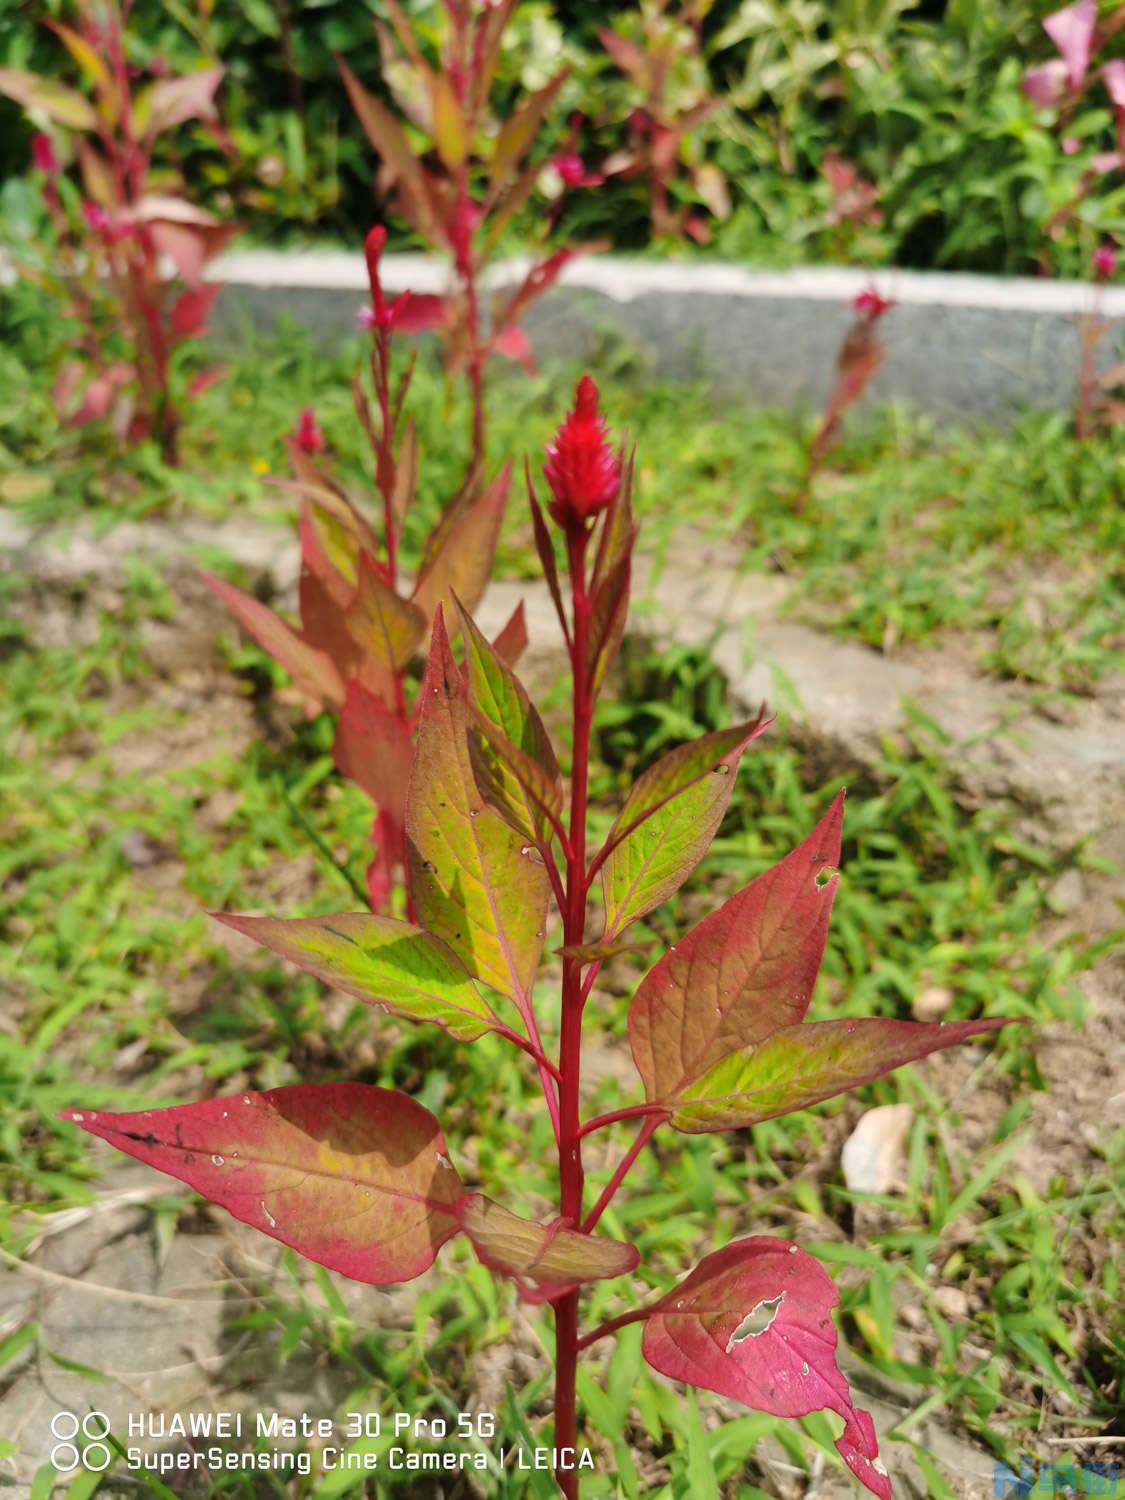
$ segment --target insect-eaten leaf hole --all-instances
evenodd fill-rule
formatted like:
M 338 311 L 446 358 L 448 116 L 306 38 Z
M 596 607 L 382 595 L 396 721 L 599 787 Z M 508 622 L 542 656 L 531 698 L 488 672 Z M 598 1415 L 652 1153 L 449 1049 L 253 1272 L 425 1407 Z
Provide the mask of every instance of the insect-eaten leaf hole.
M 725 1351 L 729 1356 L 736 1345 L 743 1343 L 748 1338 L 756 1338 L 768 1331 L 775 1319 L 786 1294 L 782 1291 L 775 1298 L 762 1300 L 755 1305 L 732 1332 L 728 1340 Z

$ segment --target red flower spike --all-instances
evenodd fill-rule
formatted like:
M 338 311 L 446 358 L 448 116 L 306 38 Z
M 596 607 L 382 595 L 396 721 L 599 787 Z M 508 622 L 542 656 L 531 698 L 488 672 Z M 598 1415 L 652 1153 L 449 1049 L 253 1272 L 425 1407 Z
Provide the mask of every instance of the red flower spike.
M 386 241 L 386 228 L 378 224 L 370 230 L 365 241 L 365 257 L 372 296 L 372 308 L 364 311 L 369 314 L 371 320 L 365 326 L 376 327 L 385 326 L 386 311 L 379 271 L 379 264 Z
M 852 309 L 858 313 L 866 313 L 871 315 L 873 319 L 880 317 L 884 314 L 894 305 L 890 299 L 883 298 L 874 288 L 867 288 L 852 300 Z
M 106 209 L 86 199 L 81 205 L 83 216 L 88 227 L 95 232 L 104 232 L 109 228 L 110 220 Z
M 1109 244 L 1102 244 L 1095 249 L 1092 259 L 1092 267 L 1095 276 L 1099 281 L 1111 279 L 1116 270 L 1117 262 L 1117 256 L 1115 248 Z
M 301 411 L 294 435 L 294 442 L 304 453 L 320 453 L 325 447 L 325 439 L 312 407 L 306 407 Z
M 33 137 L 31 145 L 31 157 L 34 168 L 48 176 L 56 176 L 60 169 L 51 138 L 43 133 L 38 133 Z
M 599 392 L 592 378 L 586 374 L 577 385 L 574 409 L 566 418 L 548 447 L 544 474 L 555 498 L 549 509 L 554 520 L 565 529 L 580 527 L 612 502 L 620 486 L 621 474 L 621 457 L 613 451 L 606 434 L 605 421 L 598 411 Z

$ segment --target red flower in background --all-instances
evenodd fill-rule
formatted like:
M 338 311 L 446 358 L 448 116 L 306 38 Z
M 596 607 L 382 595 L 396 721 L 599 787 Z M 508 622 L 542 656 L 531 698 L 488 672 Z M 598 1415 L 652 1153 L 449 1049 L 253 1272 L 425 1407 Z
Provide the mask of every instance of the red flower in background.
M 880 317 L 888 311 L 893 305 L 892 301 L 883 297 L 873 288 L 867 288 L 852 300 L 852 307 L 855 312 L 869 314 L 874 319 Z
M 1101 244 L 1095 250 L 1092 257 L 1092 268 L 1095 276 L 1099 281 L 1111 278 L 1115 273 L 1117 265 L 1117 251 L 1111 244 Z
M 54 176 L 59 172 L 60 166 L 50 137 L 43 133 L 37 133 L 33 138 L 31 144 L 31 159 L 35 169 L 49 176 Z
M 294 436 L 297 445 L 304 453 L 319 453 L 325 448 L 325 438 L 320 428 L 313 408 L 307 407 L 301 411 Z
M 548 509 L 556 522 L 568 530 L 579 526 L 605 508 L 615 497 L 621 481 L 621 459 L 612 448 L 606 434 L 605 420 L 598 411 L 599 390 L 591 377 L 586 374 L 577 385 L 574 408 L 567 416 L 546 451 L 547 458 L 543 471 L 555 499 Z

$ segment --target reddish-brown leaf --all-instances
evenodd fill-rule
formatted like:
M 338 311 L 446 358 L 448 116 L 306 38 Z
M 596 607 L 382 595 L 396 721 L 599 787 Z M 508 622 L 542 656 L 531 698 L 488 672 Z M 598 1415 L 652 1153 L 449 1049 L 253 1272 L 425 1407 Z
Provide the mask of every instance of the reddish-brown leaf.
M 494 651 L 508 666 L 514 668 L 526 649 L 529 641 L 524 604 L 521 600 L 504 626 L 494 639 L 492 643 Z
M 430 621 L 440 602 L 451 604 L 454 593 L 470 613 L 479 602 L 491 574 L 496 544 L 510 486 L 511 468 L 509 463 L 487 489 L 444 530 L 439 548 L 419 577 L 413 599 Z
M 357 679 L 348 681 L 344 705 L 338 721 L 332 754 L 338 770 L 362 789 L 380 809 L 388 813 L 401 827 L 404 823 L 407 791 L 413 759 L 413 746 L 408 725 Z
M 208 283 L 184 291 L 172 306 L 170 320 L 173 333 L 182 338 L 197 336 L 204 331 L 213 305 L 222 288 L 220 284 Z
M 289 673 L 298 689 L 316 706 L 342 707 L 345 695 L 344 682 L 335 666 L 326 654 L 308 643 L 265 605 L 209 572 L 201 570 L 202 578 L 250 635 Z
M 790 1242 L 765 1235 L 736 1241 L 707 1257 L 652 1309 L 645 1323 L 642 1348 L 647 1363 L 664 1375 L 733 1398 L 756 1410 L 784 1417 L 799 1417 L 824 1408 L 840 1414 L 848 1425 L 836 1446 L 857 1478 L 882 1500 L 890 1500 L 891 1484 L 879 1459 L 869 1415 L 853 1407 L 848 1384 L 836 1365 L 837 1332 L 830 1315 L 840 1300 L 831 1279 L 814 1259 Z
M 634 1245 L 578 1232 L 559 1218 L 546 1225 L 523 1219 L 481 1194 L 467 1194 L 460 1204 L 460 1222 L 482 1263 L 494 1271 L 537 1284 L 542 1295 L 553 1298 L 583 1284 L 628 1273 L 637 1266 L 640 1257 Z
M 821 885 L 817 877 L 838 864 L 844 795 L 842 791 L 814 831 L 800 846 L 697 925 L 659 960 L 639 986 L 630 1010 L 629 1029 L 633 1056 L 652 1102 L 676 1098 L 682 1089 L 732 1052 L 761 1041 L 782 1027 L 800 1022 L 805 1015 L 822 958 L 838 876 Z
M 459 1205 L 465 1190 L 448 1157 L 440 1126 L 432 1114 L 403 1093 L 356 1083 L 295 1086 L 219 1098 L 172 1108 L 123 1114 L 67 1110 L 62 1116 L 134 1157 L 182 1181 L 236 1217 L 325 1266 L 359 1281 L 380 1284 L 409 1280 L 428 1269 L 441 1245 L 458 1232 Z

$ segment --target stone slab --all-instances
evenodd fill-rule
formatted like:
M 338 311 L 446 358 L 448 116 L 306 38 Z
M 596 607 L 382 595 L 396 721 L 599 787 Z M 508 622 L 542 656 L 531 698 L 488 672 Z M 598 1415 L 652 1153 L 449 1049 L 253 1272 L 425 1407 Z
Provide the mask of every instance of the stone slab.
M 1095 290 L 1087 283 L 887 270 L 873 275 L 858 268 L 826 267 L 764 272 L 729 263 L 642 261 L 592 255 L 569 264 L 557 285 L 534 306 L 525 323 L 539 358 L 595 359 L 608 334 L 640 352 L 655 373 L 671 378 L 702 376 L 720 395 L 758 405 L 812 408 L 823 404 L 855 294 L 873 283 L 897 304 L 882 324 L 888 359 L 864 398 L 870 405 L 901 400 L 941 420 L 1009 419 L 1023 406 L 1066 410 L 1073 402 L 1078 365 L 1078 320 L 1095 308 Z M 327 344 L 355 330 L 355 310 L 368 298 L 364 268 L 358 252 L 256 252 L 230 255 L 216 263 L 213 274 L 227 284 L 216 310 L 215 333 L 229 339 L 243 321 L 271 330 L 283 314 Z M 385 256 L 384 277 L 387 290 L 441 291 L 446 283 L 443 264 L 425 255 Z M 1125 288 L 1106 288 L 1097 305 L 1111 326 L 1098 351 L 1105 367 L 1121 357 L 1125 331 Z M 490 288 L 510 286 L 526 272 L 527 261 L 513 260 L 494 267 Z

